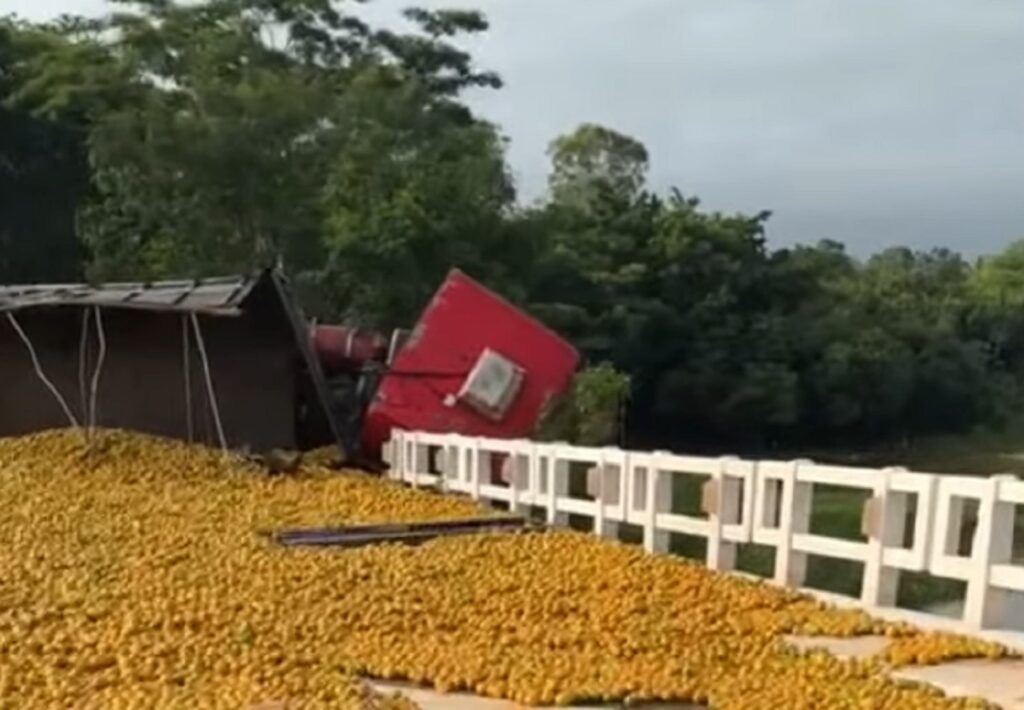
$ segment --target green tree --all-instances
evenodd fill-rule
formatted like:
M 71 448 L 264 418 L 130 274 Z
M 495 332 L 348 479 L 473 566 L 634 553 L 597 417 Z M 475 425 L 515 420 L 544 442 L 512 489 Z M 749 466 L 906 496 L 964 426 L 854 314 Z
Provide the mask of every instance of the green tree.
M 101 25 L 96 40 L 110 36 L 109 52 L 140 89 L 136 97 L 99 117 L 92 138 L 92 155 L 99 198 L 86 213 L 84 237 L 94 251 L 94 272 L 99 276 L 202 275 L 252 269 L 280 258 L 296 269 L 314 264 L 320 252 L 321 212 L 319 190 L 324 180 L 332 136 L 333 93 L 341 90 L 353 57 L 367 50 L 366 28 L 321 2 L 258 3 L 215 0 L 200 4 L 149 1 L 137 4 L 132 14 L 113 13 Z
M 1024 239 L 1010 244 L 999 254 L 981 259 L 970 280 L 971 294 L 976 303 L 1004 307 L 1019 307 L 1024 305 Z
M 764 226 L 770 214 L 728 215 L 704 211 L 697 200 L 673 191 L 664 200 L 646 191 L 646 150 L 633 139 L 596 126 L 587 126 L 553 143 L 549 203 L 523 219 L 541 236 L 532 242 L 539 255 L 529 281 L 530 308 L 571 338 L 592 361 L 607 361 L 631 377 L 631 432 L 636 443 L 696 447 L 844 444 L 901 439 L 927 433 L 963 431 L 981 422 L 997 422 L 1016 388 L 1007 385 L 1006 367 L 991 355 L 991 326 L 978 316 L 976 275 L 960 256 L 945 250 L 888 249 L 860 264 L 833 241 L 772 251 L 765 245 Z M 991 279 L 1011 290 L 1016 278 L 1012 255 L 989 265 Z M 1005 359 L 1024 363 L 1017 350 L 1003 348 Z
M 633 138 L 596 124 L 583 124 L 572 133 L 559 137 L 552 142 L 548 151 L 552 161 L 552 169 L 548 186 L 554 203 L 585 209 L 595 201 L 610 195 L 625 204 L 636 199 L 645 186 L 648 167 L 648 154 L 645 146 Z
M 11 21 L 0 21 L 0 283 L 63 281 L 75 280 L 82 275 L 85 255 L 75 231 L 76 211 L 89 190 L 89 173 L 85 141 L 87 127 L 75 112 L 67 110 L 37 116 L 18 100 L 25 88 L 24 67 L 32 64 L 41 52 L 54 48 L 67 49 L 65 40 L 55 31 L 18 24 Z
M 504 215 L 515 196 L 505 165 L 502 139 L 491 125 L 474 118 L 464 107 L 445 96 L 438 96 L 416 78 L 405 77 L 386 67 L 358 76 L 343 97 L 338 139 L 324 195 L 327 223 L 328 267 L 322 271 L 321 286 L 330 297 L 334 310 L 366 324 L 389 326 L 410 324 L 451 267 L 457 266 L 486 281 L 496 275 L 503 262 Z
M 665 201 L 645 190 L 646 150 L 635 140 L 595 126 L 587 126 L 553 143 L 550 201 L 542 212 L 547 248 L 534 273 L 531 294 L 532 309 L 571 337 L 592 361 L 607 361 L 630 375 L 633 386 L 630 419 L 633 428 L 660 441 L 728 435 L 770 411 L 770 423 L 784 424 L 796 417 L 794 376 L 771 358 L 774 341 L 755 316 L 763 308 L 768 259 L 763 240 L 763 223 L 768 214 L 729 216 L 701 211 L 698 201 L 674 192 Z M 736 352 L 748 352 L 749 360 L 737 360 Z
M 634 140 L 598 126 L 583 126 L 571 135 L 553 141 L 551 151 L 550 202 L 530 218 L 541 239 L 534 245 L 535 267 L 528 273 L 532 309 L 575 340 L 594 361 L 610 361 L 621 367 L 623 363 L 621 328 L 638 327 L 632 318 L 634 307 L 642 308 L 640 290 L 647 276 L 647 254 L 660 201 L 642 188 L 646 164 L 646 150 Z
M 987 356 L 1019 381 L 1024 377 L 1024 279 L 1024 240 L 1009 244 L 1003 252 L 981 260 L 970 275 L 967 286 L 969 305 L 965 319 L 967 331 L 976 339 L 983 342 Z
M 478 13 L 408 11 L 421 30 L 407 35 L 373 29 L 332 3 L 319 0 L 208 0 L 202 3 L 144 0 L 93 23 L 78 21 L 65 28 L 67 43 L 76 53 L 93 53 L 104 80 L 116 78 L 121 91 L 113 99 L 90 106 L 89 152 L 95 196 L 82 214 L 82 236 L 93 254 L 91 273 L 96 277 L 158 278 L 246 270 L 280 259 L 293 273 L 317 275 L 330 251 L 323 237 L 328 224 L 345 223 L 344 204 L 331 204 L 338 192 L 325 193 L 324 186 L 344 184 L 341 155 L 352 156 L 362 124 L 346 112 L 366 103 L 367 86 L 372 84 L 378 111 L 423 98 L 425 106 L 442 106 L 472 122 L 455 97 L 464 87 L 496 85 L 496 76 L 474 70 L 470 57 L 447 42 L 451 36 L 487 27 Z M 40 113 L 96 83 L 92 70 L 70 70 L 64 50 L 44 53 L 32 68 L 30 99 Z M 388 75 L 388 81 L 365 81 L 366 76 Z M 393 120 L 392 130 L 402 131 L 402 120 Z M 476 148 L 455 143 L 449 150 Z
M 540 440 L 564 441 L 583 446 L 604 446 L 622 443 L 623 420 L 630 389 L 629 377 L 617 371 L 607 363 L 602 363 L 584 369 L 577 373 L 568 392 L 547 412 L 538 426 L 537 435 Z
M 647 427 L 656 428 L 671 420 L 677 432 L 665 432 L 666 438 L 759 441 L 771 437 L 771 431 L 796 419 L 794 380 L 785 358 L 786 348 L 771 310 L 772 297 L 768 254 L 764 242 L 764 224 L 769 215 L 725 215 L 701 211 L 698 201 L 675 192 L 665 204 L 657 221 L 649 269 L 652 275 L 648 296 L 661 306 L 661 315 L 645 329 L 648 335 L 641 361 L 649 374 L 635 396 L 640 406 L 647 402 Z

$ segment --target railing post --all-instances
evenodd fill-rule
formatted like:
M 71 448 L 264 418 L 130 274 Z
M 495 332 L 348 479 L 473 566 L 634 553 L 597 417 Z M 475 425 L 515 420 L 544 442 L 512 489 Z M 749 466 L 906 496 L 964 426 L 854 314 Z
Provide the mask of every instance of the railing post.
M 569 491 L 569 461 L 561 456 L 560 447 L 566 445 L 565 442 L 558 442 L 552 449 L 552 454 L 549 459 L 548 474 L 548 505 L 547 516 L 549 524 L 555 526 L 568 526 L 568 515 L 559 511 L 557 504 L 559 499 L 568 495 Z
M 937 534 L 936 528 L 937 522 L 938 494 L 938 476 L 927 476 L 924 485 L 918 494 L 914 530 L 914 546 L 917 552 L 915 560 L 918 564 L 918 569 L 927 570 L 931 562 L 933 545 L 936 544 Z
M 944 546 L 944 551 L 946 554 L 959 555 L 961 544 L 961 536 L 965 514 L 965 498 L 953 495 L 949 498 L 947 524 L 944 532 L 945 534 L 943 542 Z
M 755 501 L 754 520 L 755 527 L 764 526 L 776 528 L 781 524 L 782 482 L 776 478 L 770 478 L 757 475 L 754 481 L 754 486 L 757 497 Z
M 475 437 L 470 448 L 471 455 L 470 456 L 471 465 L 468 467 L 467 472 L 469 479 L 470 495 L 475 500 L 480 500 L 480 495 L 482 460 L 483 456 L 480 437 Z
M 604 447 L 601 452 L 598 464 L 589 471 L 587 484 L 588 492 L 596 498 L 596 506 L 594 520 L 594 531 L 597 535 L 614 539 L 618 537 L 619 526 L 617 521 L 607 519 L 605 507 L 609 505 L 618 505 L 622 494 L 623 461 L 624 457 L 620 449 L 613 447 Z M 615 467 L 619 469 L 619 480 L 613 488 L 610 484 L 612 475 L 608 452 L 614 452 Z M 624 462 L 628 466 L 628 459 Z
M 627 451 L 625 468 L 623 474 L 623 504 L 624 520 L 630 522 L 635 520 L 634 515 L 637 511 L 641 511 L 645 496 L 645 490 L 637 490 L 637 468 L 634 464 L 632 458 Z M 645 468 L 645 476 L 649 475 Z
M 515 440 L 511 445 L 512 452 L 508 456 L 505 463 L 507 470 L 507 482 L 509 486 L 509 510 L 513 513 L 521 512 L 523 506 L 520 501 L 523 494 L 528 492 L 529 484 L 530 451 L 532 447 L 531 442 L 524 440 Z M 521 453 L 524 448 L 528 453 Z
M 884 566 L 885 547 L 902 545 L 906 525 L 907 495 L 891 491 L 891 478 L 893 473 L 904 469 L 887 468 L 880 471 L 872 496 L 866 503 L 862 518 L 862 531 L 868 538 L 860 602 L 868 606 L 895 606 L 900 573 L 898 569 Z
M 612 448 L 616 453 L 613 473 L 606 470 L 605 474 L 606 484 L 610 481 L 614 484 L 614 495 L 609 496 L 610 500 L 605 500 L 604 504 L 610 505 L 621 513 L 621 523 L 628 522 L 628 488 L 630 479 L 629 474 L 632 465 L 630 452 L 616 448 Z M 606 520 L 604 535 L 613 539 L 619 539 L 620 529 L 620 521 L 614 520 Z
M 449 464 L 449 444 L 445 443 L 437 447 L 437 451 L 433 462 L 437 472 L 438 484 L 437 482 L 439 492 L 446 493 L 448 489 L 447 473 Z
M 518 504 L 518 480 L 519 458 L 517 453 L 509 453 L 506 457 L 502 467 L 503 479 L 508 486 L 509 496 L 509 512 L 513 514 L 517 512 Z M 516 450 L 513 445 L 511 448 L 513 452 Z
M 776 560 L 774 580 L 777 584 L 794 587 L 802 587 L 806 577 L 807 554 L 793 549 L 793 535 L 805 533 L 809 530 L 812 501 L 812 484 L 798 482 L 798 474 L 801 466 L 814 464 L 809 460 L 797 460 L 792 463 L 787 476 L 783 479 L 780 515 L 780 543 L 776 551 Z
M 651 464 L 647 471 L 645 497 L 644 549 L 650 553 L 664 553 L 669 551 L 669 534 L 657 529 L 656 521 L 658 512 L 669 512 L 671 508 L 671 474 L 663 470 L 662 461 L 665 452 L 657 451 L 651 458 Z
M 540 461 L 539 448 L 536 443 L 531 441 L 529 446 L 528 453 L 526 473 L 526 489 L 528 493 L 530 509 L 532 513 L 532 507 L 537 506 L 540 499 L 541 488 L 540 487 Z
M 741 490 L 737 481 L 726 476 L 729 461 L 739 460 L 734 457 L 720 457 L 716 475 L 704 484 L 702 492 L 702 509 L 709 517 L 709 532 L 707 542 L 706 564 L 710 569 L 727 571 L 735 568 L 737 547 L 735 543 L 723 540 L 723 528 L 726 520 L 734 520 L 738 518 L 741 502 Z
M 594 499 L 593 533 L 599 537 L 603 535 L 605 522 L 604 507 L 605 487 L 604 483 L 605 463 L 603 451 L 597 463 L 586 472 L 587 479 L 586 484 L 587 491 Z
M 419 475 L 421 471 L 421 466 L 422 460 L 421 453 L 420 438 L 418 432 L 413 432 L 409 437 L 411 449 L 409 459 L 411 471 L 411 486 L 415 489 L 419 487 Z
M 1001 475 L 990 478 L 979 506 L 978 517 L 971 557 L 973 570 L 968 582 L 963 620 L 973 628 L 980 629 L 997 627 L 1005 625 L 1009 592 L 991 586 L 990 582 L 992 565 L 1010 563 L 1012 554 L 1014 523 L 1014 506 L 999 501 L 1000 487 L 1003 481 L 1016 481 L 1013 475 Z
M 406 433 L 402 438 L 402 476 L 401 480 L 404 482 L 409 482 L 409 477 L 415 465 L 414 441 L 411 433 Z
M 456 490 L 461 490 L 460 484 L 460 474 L 461 468 L 464 464 L 461 442 L 461 439 L 453 436 L 442 449 L 443 458 L 441 464 L 442 490 L 446 491 L 452 488 Z

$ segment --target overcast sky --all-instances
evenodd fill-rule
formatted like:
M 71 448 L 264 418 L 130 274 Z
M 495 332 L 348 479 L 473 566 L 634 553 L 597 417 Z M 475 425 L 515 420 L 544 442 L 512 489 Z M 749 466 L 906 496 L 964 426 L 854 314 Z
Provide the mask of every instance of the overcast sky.
M 585 121 L 598 122 L 642 139 L 652 155 L 652 183 L 661 190 L 674 185 L 716 210 L 774 210 L 768 237 L 776 245 L 830 238 L 844 241 L 859 255 L 896 243 L 918 247 L 945 246 L 972 255 L 993 251 L 1024 235 L 1024 0 L 419 0 L 376 0 L 363 12 L 379 22 L 397 23 L 399 9 L 408 5 L 478 7 L 488 14 L 491 32 L 468 45 L 482 66 L 500 72 L 507 87 L 469 97 L 480 113 L 500 125 L 511 141 L 509 158 L 524 198 L 535 198 L 543 188 L 547 170 L 546 147 L 551 139 Z M 0 0 L 0 9 L 38 20 L 64 12 L 99 13 L 102 0 Z

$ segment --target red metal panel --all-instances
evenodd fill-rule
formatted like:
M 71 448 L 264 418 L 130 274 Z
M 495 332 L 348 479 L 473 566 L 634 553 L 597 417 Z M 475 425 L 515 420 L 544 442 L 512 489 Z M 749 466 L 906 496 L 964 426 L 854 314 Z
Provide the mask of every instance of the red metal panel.
M 505 438 L 525 437 L 531 434 L 545 405 L 568 388 L 579 361 L 579 354 L 570 344 L 538 322 L 459 271 L 453 270 L 425 310 L 410 338 L 393 363 L 392 370 L 383 380 L 369 409 L 363 431 L 363 443 L 368 454 L 377 454 L 393 428 Z M 490 419 L 455 398 L 484 348 L 489 348 L 514 362 L 526 372 L 517 396 L 500 422 Z

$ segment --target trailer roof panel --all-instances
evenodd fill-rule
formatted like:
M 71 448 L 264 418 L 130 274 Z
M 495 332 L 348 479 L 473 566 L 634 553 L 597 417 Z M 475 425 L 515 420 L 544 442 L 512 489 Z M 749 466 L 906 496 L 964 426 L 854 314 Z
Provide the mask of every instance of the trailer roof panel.
M 180 280 L 145 283 L 108 283 L 96 285 L 76 284 L 0 285 L 0 312 L 41 307 L 74 306 L 96 306 L 150 310 L 167 310 L 227 315 L 238 315 L 241 302 L 249 295 L 259 278 L 258 274 L 254 276 L 237 276 L 210 278 L 187 281 Z

